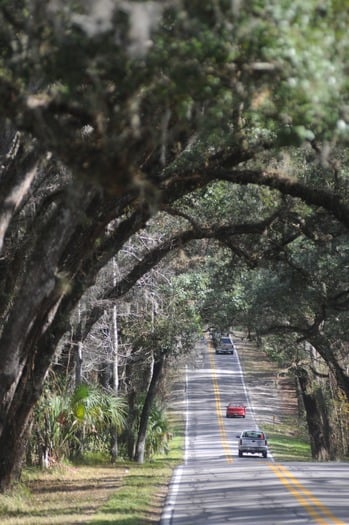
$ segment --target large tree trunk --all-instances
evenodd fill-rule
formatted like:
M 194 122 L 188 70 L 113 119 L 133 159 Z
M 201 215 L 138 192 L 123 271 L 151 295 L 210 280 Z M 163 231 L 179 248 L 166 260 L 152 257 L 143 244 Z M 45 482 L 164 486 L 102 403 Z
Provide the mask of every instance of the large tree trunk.
M 31 248 L 31 257 L 24 273 L 23 286 L 12 303 L 0 336 L 0 357 L 2 364 L 0 371 L 0 490 L 5 491 L 19 475 L 27 437 L 32 410 L 41 393 L 46 374 L 59 341 L 68 328 L 70 315 L 84 291 L 92 284 L 98 271 L 115 253 L 133 233 L 143 226 L 148 215 L 141 210 L 122 222 L 102 247 L 98 245 L 99 256 L 94 258 L 95 239 L 100 236 L 115 213 L 115 203 L 113 199 L 98 198 L 95 203 L 87 191 L 74 194 L 81 201 L 74 200 L 72 195 L 67 196 L 61 191 L 61 207 L 56 203 L 56 212 L 41 229 L 42 235 L 38 235 L 37 245 Z M 102 201 L 104 205 L 99 217 L 99 222 L 94 221 L 88 222 L 86 228 L 80 224 L 80 214 L 84 208 L 88 217 L 95 216 Z M 62 271 L 63 278 L 57 277 L 58 269 Z M 70 293 L 66 295 L 67 283 Z M 71 208 L 75 209 L 75 214 L 71 214 Z
M 312 336 L 308 338 L 309 343 L 316 349 L 319 354 L 324 360 L 328 366 L 331 372 L 335 378 L 338 386 L 345 396 L 349 402 L 349 379 L 348 375 L 343 367 L 340 363 L 332 348 L 331 340 L 330 342 L 324 335 L 322 335 L 318 329 L 317 332 Z
M 298 375 L 298 380 L 304 406 L 310 441 L 312 457 L 317 460 L 326 461 L 332 459 L 331 434 L 330 424 L 328 419 L 324 400 L 320 390 L 314 390 L 312 379 L 306 370 L 302 369 Z
M 38 359 L 29 358 L 26 365 L 21 372 L 17 386 L 11 400 L 6 418 L 3 422 L 2 429 L 0 436 L 0 491 L 4 492 L 17 480 L 21 472 L 22 462 L 25 453 L 27 440 L 30 429 L 31 418 L 34 406 L 36 402 L 41 394 L 44 381 L 51 357 L 47 352 L 43 355 L 35 357 Z
M 7 305 L 3 305 L 3 323 L 0 340 L 0 358 L 2 365 L 0 371 L 0 490 L 6 490 L 19 473 L 27 436 L 29 423 L 34 405 L 41 393 L 44 380 L 56 347 L 56 334 L 50 332 L 50 326 L 57 312 L 65 292 L 61 277 L 56 274 L 60 259 L 66 248 L 72 233 L 79 222 L 78 204 L 83 201 L 83 193 L 78 194 L 69 187 L 61 191 L 52 209 L 46 209 L 42 221 L 33 233 L 33 244 L 27 247 L 28 252 L 23 254 L 23 263 L 17 281 L 10 307 L 7 312 Z M 47 337 L 45 344 L 39 343 Z
M 0 454 L 0 490 L 2 493 L 9 489 L 15 481 L 19 479 L 21 473 L 23 460 L 25 455 L 26 447 L 30 426 L 29 422 L 31 413 L 24 409 L 22 416 L 22 419 L 18 422 L 17 419 L 11 418 L 11 420 L 7 421 L 6 426 L 0 440 L 1 453 Z M 19 433 L 18 431 L 18 423 L 22 426 Z M 18 409 L 16 416 L 20 416 Z
M 4 491 L 15 481 L 19 473 L 32 410 L 41 393 L 45 377 L 59 340 L 68 329 L 70 314 L 84 292 L 92 283 L 98 271 L 136 230 L 144 224 L 144 214 L 142 210 L 120 224 L 114 233 L 117 238 L 110 234 L 103 246 L 95 242 L 96 238 L 103 238 L 105 227 L 117 213 L 115 199 L 109 199 L 90 188 L 68 183 L 65 178 L 61 191 L 48 195 L 42 207 L 42 213 L 33 216 L 30 242 L 22 251 L 21 264 L 12 278 L 15 287 L 2 295 L 6 299 L 0 306 L 1 327 L 0 342 L 0 489 Z M 98 219 L 92 220 L 100 211 Z M 96 258 L 95 249 L 100 254 Z M 84 221 L 82 216 L 85 211 Z
M 152 407 L 158 388 L 162 375 L 164 365 L 165 361 L 165 354 L 161 354 L 159 358 L 154 362 L 153 372 L 151 380 L 144 403 L 143 408 L 141 415 L 138 434 L 135 455 L 134 460 L 139 463 L 144 463 L 145 446 L 148 422 Z
M 37 163 L 39 156 L 39 150 L 34 147 L 27 153 L 25 153 L 21 135 L 17 132 L 6 128 L 6 124 L 1 121 L 1 126 L 0 147 L 6 145 L 8 148 L 4 156 L 5 151 L 0 151 L 1 162 L 0 193 L 0 255 L 3 249 L 4 238 L 11 220 L 30 190 L 30 187 L 34 178 L 37 173 Z

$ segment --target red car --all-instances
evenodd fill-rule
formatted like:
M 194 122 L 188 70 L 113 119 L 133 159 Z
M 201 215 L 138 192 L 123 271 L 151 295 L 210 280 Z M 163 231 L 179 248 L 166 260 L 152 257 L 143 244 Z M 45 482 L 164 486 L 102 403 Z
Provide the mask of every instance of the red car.
M 246 407 L 242 404 L 232 403 L 232 402 L 227 405 L 226 410 L 226 416 L 227 418 L 236 417 L 241 417 L 245 418 L 246 414 Z

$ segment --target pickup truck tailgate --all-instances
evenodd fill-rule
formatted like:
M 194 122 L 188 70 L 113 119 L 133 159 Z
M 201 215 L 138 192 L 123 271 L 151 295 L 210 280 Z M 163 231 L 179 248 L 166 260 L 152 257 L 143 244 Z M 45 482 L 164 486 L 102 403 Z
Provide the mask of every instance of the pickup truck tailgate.
M 239 454 L 241 457 L 243 453 L 259 453 L 266 457 L 267 457 L 267 441 L 266 436 L 263 432 L 256 430 L 252 430 L 250 431 L 245 431 L 241 433 L 238 446 L 239 450 Z

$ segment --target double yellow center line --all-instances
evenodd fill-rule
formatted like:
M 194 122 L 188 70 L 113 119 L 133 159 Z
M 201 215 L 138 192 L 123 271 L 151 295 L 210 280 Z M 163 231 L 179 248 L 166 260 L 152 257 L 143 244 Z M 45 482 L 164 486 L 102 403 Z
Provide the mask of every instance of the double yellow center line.
M 291 472 L 287 468 L 282 465 L 267 461 L 266 465 L 270 468 L 280 481 L 295 498 L 311 517 L 316 525 L 348 525 L 332 514 L 329 509 L 318 500 L 307 488 L 303 486 Z M 233 463 L 233 459 L 229 443 L 222 416 L 222 409 L 220 397 L 220 393 L 215 366 L 213 349 L 212 344 L 208 341 L 210 363 L 212 375 L 212 379 L 218 423 L 221 441 L 226 458 L 227 463 Z
M 213 386 L 218 424 L 220 434 L 220 438 L 226 458 L 227 463 L 233 463 L 232 451 L 230 446 L 224 424 L 222 414 L 222 410 L 220 396 L 220 392 L 218 384 L 215 366 L 213 351 L 212 343 L 208 342 L 209 352 L 210 365 L 212 374 L 212 382 Z
M 291 472 L 287 468 L 280 464 L 268 463 L 268 467 L 271 469 L 281 482 L 307 512 L 309 514 L 316 524 L 321 525 L 347 525 L 343 521 L 334 516 L 327 507 L 320 502 L 307 488 L 303 486 Z

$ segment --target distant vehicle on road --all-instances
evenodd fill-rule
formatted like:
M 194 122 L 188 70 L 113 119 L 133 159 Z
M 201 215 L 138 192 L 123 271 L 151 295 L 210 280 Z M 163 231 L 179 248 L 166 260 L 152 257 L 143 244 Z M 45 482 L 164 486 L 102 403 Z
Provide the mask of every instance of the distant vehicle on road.
M 268 446 L 267 439 L 265 433 L 260 430 L 244 430 L 236 436 L 239 440 L 238 445 L 238 453 L 239 457 L 242 457 L 244 453 L 261 454 L 266 459 L 268 452 Z
M 240 417 L 245 418 L 246 414 L 246 407 L 241 403 L 236 403 L 230 402 L 226 407 L 226 416 L 227 418 Z
M 218 354 L 234 354 L 235 347 L 230 337 L 228 336 L 222 336 L 216 344 L 215 347 L 215 353 Z

